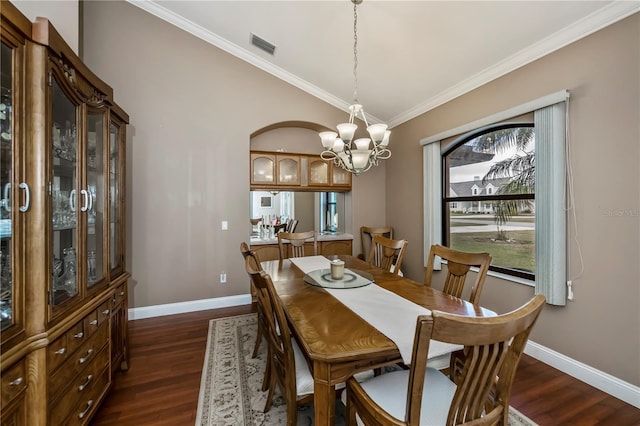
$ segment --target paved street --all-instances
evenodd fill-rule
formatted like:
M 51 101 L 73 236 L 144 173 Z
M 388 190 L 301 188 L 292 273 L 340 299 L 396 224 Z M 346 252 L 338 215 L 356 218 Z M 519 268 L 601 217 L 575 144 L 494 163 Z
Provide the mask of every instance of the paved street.
M 489 232 L 497 232 L 497 226 L 496 226 L 493 215 L 473 215 L 469 217 L 461 216 L 451 217 L 451 221 L 456 223 L 450 228 L 451 233 Z M 532 222 L 525 222 L 511 221 L 503 225 L 501 229 L 508 231 L 529 231 L 535 229 L 535 224 Z M 467 225 L 469 226 L 459 225 L 461 223 L 469 224 Z

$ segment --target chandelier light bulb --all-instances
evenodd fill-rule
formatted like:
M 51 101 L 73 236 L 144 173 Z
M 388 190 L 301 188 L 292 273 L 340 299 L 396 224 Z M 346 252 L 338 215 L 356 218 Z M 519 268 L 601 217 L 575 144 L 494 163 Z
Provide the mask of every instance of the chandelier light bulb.
M 370 125 L 367 129 L 370 135 L 372 140 L 376 143 L 380 143 L 382 141 L 388 126 L 385 124 L 380 123 L 378 124 L 374 124 Z

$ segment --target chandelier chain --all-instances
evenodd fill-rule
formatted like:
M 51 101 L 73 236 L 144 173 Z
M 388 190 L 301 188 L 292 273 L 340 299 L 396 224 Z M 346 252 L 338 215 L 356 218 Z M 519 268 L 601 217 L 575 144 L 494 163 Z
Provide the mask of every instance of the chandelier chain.
M 353 68 L 354 80 L 354 88 L 353 97 L 354 103 L 358 103 L 357 86 L 358 85 L 357 74 L 358 59 L 357 56 L 357 44 L 358 40 L 357 35 L 357 4 L 358 3 L 354 2 L 354 27 L 353 25 L 354 33 L 354 45 L 353 49 L 354 57 L 354 64 Z
M 334 165 L 357 176 L 378 165 L 380 160 L 385 160 L 391 157 L 391 152 L 388 148 L 390 133 L 386 124 L 380 123 L 369 125 L 363 108 L 358 101 L 358 78 L 357 73 L 358 63 L 357 6 L 364 0 L 351 0 L 354 5 L 353 10 L 354 19 L 353 24 L 353 53 L 354 57 L 353 68 L 354 85 L 353 96 L 353 104 L 349 106 L 349 121 L 337 125 L 338 133 L 331 131 L 324 131 L 319 134 L 324 149 L 321 154 L 322 160 L 332 161 Z M 371 138 L 355 137 L 358 126 L 355 121 L 359 118 L 363 121 Z

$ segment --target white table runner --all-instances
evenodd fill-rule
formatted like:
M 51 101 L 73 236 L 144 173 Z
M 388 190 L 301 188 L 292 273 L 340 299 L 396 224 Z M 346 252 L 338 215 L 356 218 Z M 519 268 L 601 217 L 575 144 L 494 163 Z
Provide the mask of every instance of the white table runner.
M 398 348 L 405 364 L 410 364 L 416 325 L 417 315 L 431 315 L 430 310 L 414 303 L 402 297 L 375 284 L 353 289 L 324 289 L 330 294 L 394 342 Z M 330 261 L 322 256 L 308 256 L 289 259 L 305 273 L 320 269 L 330 269 Z M 435 341 L 431 341 L 429 349 L 429 359 L 448 354 L 462 347 L 461 346 Z

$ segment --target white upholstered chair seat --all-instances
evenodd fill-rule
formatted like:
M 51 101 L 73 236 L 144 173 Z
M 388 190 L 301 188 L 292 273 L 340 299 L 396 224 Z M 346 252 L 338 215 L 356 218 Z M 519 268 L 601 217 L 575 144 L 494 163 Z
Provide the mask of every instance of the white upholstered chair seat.
M 427 368 L 425 376 L 425 384 L 422 399 L 420 425 L 429 426 L 440 426 L 446 424 L 448 412 L 457 386 L 446 376 L 438 370 L 431 368 Z M 406 407 L 406 395 L 408 387 L 409 370 L 398 370 L 377 376 L 360 384 L 366 393 L 383 409 L 397 419 L 404 420 Z M 346 404 L 346 389 L 341 396 L 342 403 Z M 359 417 L 356 417 L 358 424 L 363 425 Z

